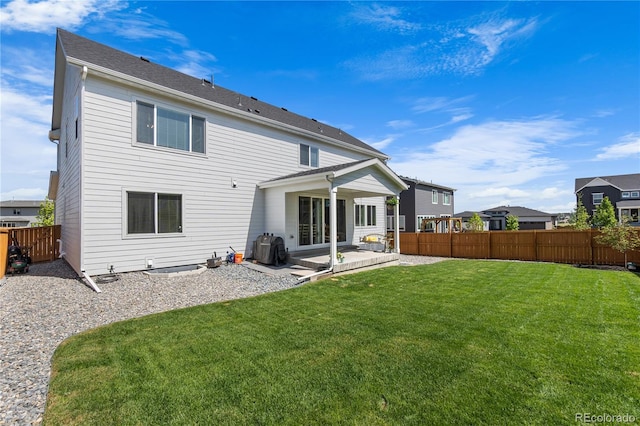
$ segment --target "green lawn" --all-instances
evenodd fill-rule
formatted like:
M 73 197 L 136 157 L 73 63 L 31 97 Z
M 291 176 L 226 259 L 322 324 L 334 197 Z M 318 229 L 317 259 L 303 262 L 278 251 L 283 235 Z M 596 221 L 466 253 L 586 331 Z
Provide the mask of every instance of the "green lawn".
M 431 265 L 385 268 L 317 282 L 291 290 L 247 299 L 168 312 L 95 329 L 68 339 L 55 352 L 45 421 L 47 425 L 92 424 L 403 424 L 574 424 L 577 413 L 640 416 L 640 277 L 629 272 L 599 271 L 554 264 L 453 260 Z

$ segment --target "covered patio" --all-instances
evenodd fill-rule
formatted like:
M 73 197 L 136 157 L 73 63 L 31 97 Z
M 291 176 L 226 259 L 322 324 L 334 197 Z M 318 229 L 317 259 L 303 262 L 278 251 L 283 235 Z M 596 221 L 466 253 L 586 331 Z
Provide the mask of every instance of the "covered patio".
M 369 252 L 355 249 L 362 236 L 372 233 L 382 234 L 386 232 L 386 209 L 385 198 L 394 197 L 399 201 L 399 193 L 408 187 L 386 164 L 378 159 L 366 159 L 344 164 L 308 170 L 263 182 L 257 185 L 265 194 L 265 220 L 268 231 L 283 236 L 292 261 L 305 262 L 313 269 L 323 268 L 329 271 L 338 272 L 397 260 L 400 252 L 399 244 L 395 244 L 392 253 Z M 395 224 L 393 235 L 394 241 L 399 242 L 399 202 L 394 205 Z M 358 222 L 364 214 L 373 214 L 377 220 L 365 223 Z M 338 252 L 345 256 L 339 260 Z

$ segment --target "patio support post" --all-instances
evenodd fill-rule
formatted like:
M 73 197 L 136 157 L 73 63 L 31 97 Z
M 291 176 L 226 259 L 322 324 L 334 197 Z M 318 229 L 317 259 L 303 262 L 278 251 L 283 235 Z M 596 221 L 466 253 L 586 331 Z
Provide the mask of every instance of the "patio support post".
M 396 194 L 396 198 L 398 202 L 394 206 L 394 252 L 400 254 L 400 236 L 399 232 L 400 224 L 399 214 L 400 194 Z
M 337 194 L 338 188 L 333 186 L 333 181 L 330 190 L 330 233 L 330 266 L 332 269 L 337 262 Z

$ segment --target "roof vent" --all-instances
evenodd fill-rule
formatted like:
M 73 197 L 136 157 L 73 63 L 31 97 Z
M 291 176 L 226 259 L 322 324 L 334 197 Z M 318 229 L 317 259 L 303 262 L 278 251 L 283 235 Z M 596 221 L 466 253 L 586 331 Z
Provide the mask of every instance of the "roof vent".
M 258 114 L 260 114 L 260 111 L 256 109 L 253 111 Z
M 288 111 L 286 108 L 282 107 L 280 108 L 284 111 Z
M 144 57 L 140 56 L 139 58 L 143 61 L 148 62 L 146 63 L 150 63 L 149 59 L 148 59 Z
M 258 99 L 255 97 L 251 96 L 251 100 L 252 99 L 257 101 Z
M 311 118 L 312 121 L 316 122 L 318 121 L 314 118 Z

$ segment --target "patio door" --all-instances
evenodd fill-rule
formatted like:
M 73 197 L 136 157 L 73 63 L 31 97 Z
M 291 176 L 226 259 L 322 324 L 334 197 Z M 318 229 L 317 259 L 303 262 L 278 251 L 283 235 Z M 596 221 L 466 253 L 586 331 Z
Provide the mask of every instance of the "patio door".
M 312 197 L 299 197 L 299 235 L 298 237 L 299 245 L 308 245 L 329 244 L 331 232 L 330 225 L 330 200 L 326 198 Z M 337 230 L 338 242 L 346 241 L 346 201 L 342 199 L 337 199 Z

